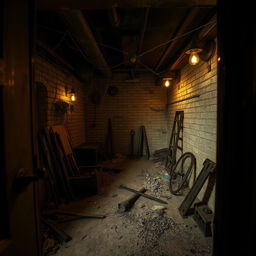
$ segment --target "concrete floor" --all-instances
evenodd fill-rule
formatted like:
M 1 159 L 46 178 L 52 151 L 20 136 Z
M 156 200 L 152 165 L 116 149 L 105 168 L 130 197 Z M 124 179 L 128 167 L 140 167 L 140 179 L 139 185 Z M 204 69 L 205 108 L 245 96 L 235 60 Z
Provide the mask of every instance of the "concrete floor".
M 152 162 L 147 160 L 123 160 L 115 165 L 123 170 L 119 173 L 105 173 L 102 182 L 102 189 L 98 195 L 92 196 L 86 198 L 61 207 L 62 210 L 68 210 L 74 212 L 81 212 L 87 214 L 92 214 L 106 215 L 106 219 L 82 219 L 59 224 L 59 227 L 64 230 L 72 237 L 71 241 L 62 245 L 55 255 L 58 256 L 120 256 L 187 256 L 194 255 L 207 256 L 211 255 L 212 237 L 205 238 L 192 217 L 182 218 L 177 209 L 181 203 L 184 197 L 171 195 L 168 189 L 168 182 L 162 177 L 163 169 Z M 146 193 L 150 194 L 168 202 L 166 205 L 141 197 L 136 202 L 132 209 L 128 212 L 122 213 L 118 213 L 118 203 L 130 197 L 132 193 L 117 187 L 121 184 L 123 184 L 134 189 L 139 190 L 143 186 L 149 189 Z M 154 206 L 159 206 L 161 205 L 166 207 L 164 213 L 154 210 Z M 155 181 L 155 185 L 161 184 L 161 190 L 153 191 L 156 187 L 150 184 Z

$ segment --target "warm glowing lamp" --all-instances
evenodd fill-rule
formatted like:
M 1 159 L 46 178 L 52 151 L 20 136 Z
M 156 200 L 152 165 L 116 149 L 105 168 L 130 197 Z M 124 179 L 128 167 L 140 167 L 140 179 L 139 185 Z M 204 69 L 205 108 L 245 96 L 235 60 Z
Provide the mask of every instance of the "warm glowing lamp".
M 173 78 L 169 77 L 167 78 L 163 78 L 162 81 L 163 85 L 167 88 L 171 85 L 171 80 L 173 80 Z
M 70 92 L 71 96 L 71 100 L 72 102 L 76 101 L 76 97 L 75 90 L 72 88 Z
M 200 59 L 198 53 L 202 51 L 202 49 L 200 48 L 193 48 L 188 50 L 187 49 L 186 54 L 190 54 L 189 59 L 189 64 L 192 65 L 196 65 L 198 64 Z
M 166 80 L 164 84 L 166 86 L 164 87 L 169 87 L 170 85 L 170 81 L 168 80 Z

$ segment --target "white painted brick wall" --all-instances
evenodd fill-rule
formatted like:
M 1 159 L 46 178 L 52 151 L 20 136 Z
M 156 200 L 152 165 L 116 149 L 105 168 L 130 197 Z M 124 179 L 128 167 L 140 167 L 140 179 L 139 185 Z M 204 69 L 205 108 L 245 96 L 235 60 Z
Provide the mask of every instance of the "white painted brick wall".
M 176 101 L 190 97 L 199 93 L 200 97 L 174 104 L 168 106 L 169 117 L 168 122 L 169 133 L 171 133 L 175 112 L 179 110 L 184 110 L 184 130 L 183 137 L 184 141 L 183 148 L 184 148 L 183 152 L 191 152 L 196 156 L 197 162 L 197 176 L 202 169 L 204 160 L 208 158 L 216 163 L 216 137 L 217 115 L 217 65 L 216 54 L 211 62 L 211 71 L 208 73 L 207 63 L 201 62 L 196 66 L 186 65 L 181 71 L 181 78 L 179 83 L 170 87 L 168 94 L 168 103 Z M 209 204 L 212 209 L 214 209 L 214 192 L 213 192 L 210 199 Z M 199 195 L 199 199 L 202 199 L 206 185 L 205 185 Z

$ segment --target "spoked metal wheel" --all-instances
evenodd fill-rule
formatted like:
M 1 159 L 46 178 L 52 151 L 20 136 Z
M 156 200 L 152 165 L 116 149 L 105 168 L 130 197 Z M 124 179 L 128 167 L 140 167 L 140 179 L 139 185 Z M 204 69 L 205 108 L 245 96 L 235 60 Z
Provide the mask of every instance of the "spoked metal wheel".
M 181 195 L 181 190 L 187 186 L 188 186 L 188 183 L 189 177 L 196 169 L 196 160 L 195 156 L 191 153 L 190 152 L 186 152 L 180 157 L 170 172 L 170 179 L 169 188 L 171 193 L 175 195 Z

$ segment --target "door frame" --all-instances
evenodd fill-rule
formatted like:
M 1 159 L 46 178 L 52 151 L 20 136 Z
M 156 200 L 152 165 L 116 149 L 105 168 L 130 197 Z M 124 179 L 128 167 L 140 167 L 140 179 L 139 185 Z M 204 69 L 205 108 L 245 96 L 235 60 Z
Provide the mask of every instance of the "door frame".
M 22 168 L 26 175 L 35 175 L 35 171 L 37 167 L 37 154 L 35 145 L 36 141 L 33 108 L 33 79 L 34 48 L 35 4 L 35 0 L 4 0 L 4 19 L 3 50 L 4 76 L 2 90 L 3 122 L 4 146 L 1 155 L 4 161 L 4 172 L 6 188 L 6 199 L 8 206 L 8 215 L 9 219 L 6 234 L 6 240 L 9 241 L 8 246 L 1 251 L 0 254 L 4 256 L 11 256 L 15 255 L 26 256 L 40 256 L 41 252 L 39 228 L 39 217 L 37 203 L 37 184 L 32 182 L 21 188 L 17 189 L 17 175 Z

